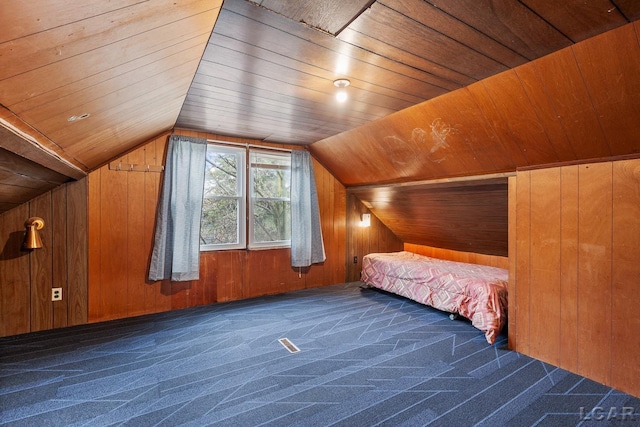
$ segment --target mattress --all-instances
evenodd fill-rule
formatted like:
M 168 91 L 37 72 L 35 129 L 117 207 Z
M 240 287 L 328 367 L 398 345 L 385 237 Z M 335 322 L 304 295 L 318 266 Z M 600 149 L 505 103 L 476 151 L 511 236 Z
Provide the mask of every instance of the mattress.
M 502 268 L 459 262 L 438 259 L 405 251 L 390 253 L 374 253 L 363 256 L 362 281 L 369 285 L 410 299 L 443 311 L 460 315 L 470 320 L 473 326 L 484 332 L 488 343 L 493 344 L 507 321 L 507 293 L 508 271 Z

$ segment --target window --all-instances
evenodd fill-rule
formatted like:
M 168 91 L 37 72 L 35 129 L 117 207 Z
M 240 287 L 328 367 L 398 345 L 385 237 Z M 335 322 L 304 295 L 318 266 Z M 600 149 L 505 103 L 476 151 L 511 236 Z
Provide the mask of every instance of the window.
M 290 153 L 209 144 L 207 148 L 206 171 L 203 206 L 201 220 L 201 250 L 290 247 L 290 180 L 291 158 Z M 245 166 L 247 157 L 249 158 L 249 167 Z

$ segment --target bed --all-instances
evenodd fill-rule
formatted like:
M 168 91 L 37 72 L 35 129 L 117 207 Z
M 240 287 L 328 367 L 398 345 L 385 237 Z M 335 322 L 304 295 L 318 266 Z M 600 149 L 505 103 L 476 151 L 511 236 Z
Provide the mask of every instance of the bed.
M 389 253 L 374 253 L 363 256 L 362 279 L 366 285 L 387 291 L 452 314 L 452 318 L 456 315 L 460 315 L 470 320 L 473 326 L 484 332 L 487 342 L 493 344 L 506 323 L 507 315 L 507 293 L 508 271 L 502 268 L 437 259 L 405 251 Z

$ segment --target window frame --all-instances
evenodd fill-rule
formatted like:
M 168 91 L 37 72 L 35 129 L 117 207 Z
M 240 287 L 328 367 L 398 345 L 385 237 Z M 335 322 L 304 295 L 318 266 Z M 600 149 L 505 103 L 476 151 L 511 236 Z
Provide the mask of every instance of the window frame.
M 248 249 L 265 249 L 290 248 L 291 244 L 291 239 L 283 240 L 277 240 L 266 242 L 259 242 L 255 241 L 254 219 L 255 215 L 255 200 L 289 201 L 289 228 L 291 224 L 290 209 L 290 192 L 288 197 L 254 197 L 254 181 L 255 175 L 252 163 L 252 154 L 255 153 L 269 156 L 286 158 L 288 155 L 288 170 L 291 171 L 291 156 L 290 152 L 284 152 L 277 150 L 273 150 L 249 147 L 248 152 L 248 188 L 247 192 L 248 210 L 248 233 L 247 245 Z M 290 172 L 289 174 L 289 188 L 291 181 Z
M 238 160 L 238 164 L 237 168 L 240 172 L 236 178 L 236 196 L 214 196 L 208 198 L 223 199 L 236 199 L 238 208 L 237 223 L 237 242 L 233 243 L 207 244 L 200 244 L 200 252 L 207 251 L 239 249 L 243 249 L 247 247 L 246 216 L 247 209 L 246 204 L 247 198 L 246 194 L 247 188 L 246 182 L 247 156 L 247 152 L 245 148 L 229 146 L 227 145 L 207 143 L 207 149 L 211 146 L 216 146 L 216 153 L 222 153 L 235 154 Z
M 200 244 L 200 251 L 239 250 L 237 249 L 252 250 L 291 248 L 291 239 L 266 242 L 256 242 L 254 230 L 254 203 L 256 199 L 269 200 L 288 201 L 290 207 L 290 192 L 288 198 L 253 198 L 253 189 L 254 172 L 251 166 L 252 153 L 259 153 L 276 156 L 289 157 L 289 171 L 291 167 L 291 153 L 287 150 L 271 150 L 267 147 L 263 147 L 210 141 L 207 145 L 207 150 L 211 146 L 215 147 L 215 152 L 222 152 L 239 154 L 242 173 L 238 172 L 238 184 L 241 188 L 241 195 L 234 198 L 238 199 L 238 242 L 225 244 Z M 233 197 L 221 196 L 214 196 L 209 198 L 229 199 Z M 290 226 L 291 217 L 288 221 Z M 202 214 L 204 213 L 204 202 Z

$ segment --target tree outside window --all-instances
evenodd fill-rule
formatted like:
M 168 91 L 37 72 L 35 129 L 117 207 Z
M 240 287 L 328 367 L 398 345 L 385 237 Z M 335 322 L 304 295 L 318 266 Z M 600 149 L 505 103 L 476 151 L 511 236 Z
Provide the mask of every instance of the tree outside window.
M 210 250 L 250 248 L 290 247 L 290 152 L 274 152 L 209 144 L 207 150 L 205 187 L 201 220 L 201 250 Z M 249 168 L 246 167 L 247 152 L 250 160 Z

